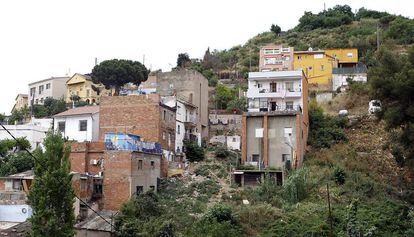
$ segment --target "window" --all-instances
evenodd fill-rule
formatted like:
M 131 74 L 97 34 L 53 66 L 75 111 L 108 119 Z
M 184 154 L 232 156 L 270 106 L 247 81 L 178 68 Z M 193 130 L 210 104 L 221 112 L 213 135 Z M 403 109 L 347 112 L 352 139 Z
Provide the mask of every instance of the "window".
M 46 89 L 50 89 L 50 83 L 47 83 L 46 85 Z
M 352 58 L 353 57 L 353 53 L 347 53 L 347 57 L 350 58 Z
M 35 95 L 36 87 L 32 87 L 31 89 L 30 87 L 30 96 L 34 96 Z
M 285 56 L 284 59 L 285 61 L 289 61 L 290 59 L 290 57 L 289 56 Z
M 285 82 L 285 86 L 287 91 L 292 92 L 294 92 L 294 86 L 293 82 Z
M 86 96 L 89 97 L 90 95 L 90 90 L 88 88 L 86 91 Z
M 282 162 L 286 162 L 286 161 L 290 160 L 290 154 L 282 154 Z
M 282 52 L 290 52 L 290 48 L 282 48 Z
M 259 154 L 252 154 L 252 161 L 255 162 L 259 162 Z
M 142 170 L 143 168 L 143 160 L 138 160 L 138 170 Z
M 86 191 L 86 180 L 82 179 L 80 179 L 80 190 L 81 192 Z
M 324 71 L 324 65 L 321 65 L 321 71 Z
M 35 104 L 38 104 L 39 100 L 37 99 L 36 98 Z
M 79 123 L 79 131 L 87 131 L 87 120 L 80 120 Z
M 177 125 L 177 134 L 180 134 L 180 125 Z
M 44 86 L 42 85 L 40 86 L 39 87 L 39 95 L 42 94 L 43 90 L 44 90 Z
M 165 140 L 166 138 L 166 133 L 164 132 L 162 132 L 162 139 Z
M 83 90 L 83 86 L 81 86 L 79 90 L 82 91 Z
M 40 100 L 40 103 L 43 103 L 44 101 L 44 99 L 42 97 Z
M 286 103 L 286 109 L 289 110 L 293 110 L 293 102 L 289 101 L 287 102 Z
M 263 134 L 264 130 L 263 132 L 264 129 L 262 128 L 257 128 L 255 131 L 255 137 L 258 138 L 263 138 Z
M 311 65 L 310 67 L 307 68 L 310 70 L 312 70 L 313 69 Z
M 166 120 L 166 110 L 163 110 L 163 120 Z
M 298 55 L 300 56 L 297 56 L 297 59 L 300 60 L 302 59 L 302 56 Z
M 263 87 L 262 86 L 262 84 L 258 83 L 257 86 L 259 88 Z
M 62 122 L 58 122 L 58 131 L 62 133 L 66 132 L 65 131 L 65 121 L 60 121 Z
M 314 59 L 321 59 L 325 56 L 322 54 L 315 54 L 314 57 Z
M 151 161 L 151 169 L 155 169 L 155 161 Z
M 233 142 L 236 142 L 236 138 L 234 136 L 232 139 Z
M 136 186 L 136 194 L 137 196 L 143 193 L 143 186 Z
M 277 92 L 277 83 L 273 82 L 271 83 L 270 84 L 270 92 Z
M 102 192 L 102 184 L 100 183 L 94 183 L 93 186 L 93 193 L 96 194 L 100 194 L 101 196 Z
M 284 136 L 287 137 L 291 136 L 292 134 L 292 128 L 290 127 L 285 127 L 284 130 Z
M 21 190 L 21 181 L 19 180 L 13 180 L 13 189 L 16 190 Z

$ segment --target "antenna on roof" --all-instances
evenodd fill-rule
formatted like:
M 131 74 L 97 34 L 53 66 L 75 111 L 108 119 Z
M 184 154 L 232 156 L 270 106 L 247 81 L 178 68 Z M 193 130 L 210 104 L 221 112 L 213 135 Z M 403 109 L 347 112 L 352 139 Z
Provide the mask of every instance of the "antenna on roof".
M 324 11 L 326 11 L 326 3 L 324 1 Z
M 96 56 L 95 59 L 95 67 L 98 63 L 98 60 Z

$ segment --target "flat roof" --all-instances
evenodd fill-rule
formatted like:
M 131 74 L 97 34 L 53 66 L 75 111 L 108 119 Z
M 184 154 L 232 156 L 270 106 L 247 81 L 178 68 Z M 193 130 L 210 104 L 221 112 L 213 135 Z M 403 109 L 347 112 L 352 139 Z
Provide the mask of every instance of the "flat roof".
M 27 171 L 23 171 L 25 172 L 18 173 L 3 177 L 0 177 L 0 179 L 34 179 L 34 172 L 33 170 L 29 170 Z
M 52 77 L 45 79 L 33 82 L 28 84 L 29 86 L 35 84 L 42 82 L 48 81 L 51 80 L 65 80 L 65 81 L 69 79 L 70 78 L 66 76 L 64 77 Z
M 302 71 L 303 70 L 293 70 L 291 71 L 279 71 L 259 72 L 249 72 L 248 79 L 255 79 L 253 80 L 261 79 L 280 78 L 301 78 L 303 74 Z

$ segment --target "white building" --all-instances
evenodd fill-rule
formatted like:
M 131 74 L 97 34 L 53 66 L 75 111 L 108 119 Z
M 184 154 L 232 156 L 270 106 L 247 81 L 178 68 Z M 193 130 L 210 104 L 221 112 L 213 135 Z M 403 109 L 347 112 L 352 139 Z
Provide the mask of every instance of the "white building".
M 30 124 L 16 125 L 4 125 L 8 131 L 9 130 L 16 138 L 23 137 L 25 137 L 29 142 L 31 146 L 31 150 L 33 150 L 43 143 L 44 138 L 45 138 L 49 128 L 35 125 L 28 123 Z M 1 129 L 0 132 L 0 140 L 7 139 L 12 139 L 12 137 L 5 130 Z
M 262 112 L 288 110 L 297 110 L 303 108 L 302 89 L 302 84 L 303 74 L 301 70 L 294 71 L 283 71 L 261 72 L 250 72 L 248 80 L 248 89 L 246 94 L 248 99 L 248 112 Z
M 90 141 L 98 141 L 99 137 L 99 106 L 85 106 L 67 110 L 54 116 L 54 128 L 62 133 L 62 135 L 70 140 L 75 140 L 79 142 Z
M 56 99 L 65 99 L 66 89 L 66 82 L 70 77 L 53 77 L 35 82 L 29 83 L 29 89 L 28 106 L 30 107 L 32 103 L 35 104 L 43 104 L 44 100 L 49 97 Z
M 348 81 L 367 83 L 367 70 L 366 65 L 362 66 L 351 68 L 335 68 L 333 69 L 332 78 L 332 91 L 334 91 L 338 90 L 338 88 L 342 91 L 346 90 L 348 86 Z
M 184 140 L 192 140 L 197 142 L 201 147 L 201 133 L 197 129 L 198 118 L 197 113 L 197 106 L 189 102 L 185 98 L 173 96 L 163 97 L 163 103 L 170 107 L 176 107 L 176 116 L 175 149 L 176 153 L 178 154 L 183 152 L 184 144 Z
M 220 144 L 225 146 L 229 149 L 231 150 L 235 150 L 239 151 L 240 150 L 241 142 L 241 137 L 238 135 L 228 136 L 222 135 L 219 135 L 211 137 L 209 143 L 212 145 L 218 145 Z

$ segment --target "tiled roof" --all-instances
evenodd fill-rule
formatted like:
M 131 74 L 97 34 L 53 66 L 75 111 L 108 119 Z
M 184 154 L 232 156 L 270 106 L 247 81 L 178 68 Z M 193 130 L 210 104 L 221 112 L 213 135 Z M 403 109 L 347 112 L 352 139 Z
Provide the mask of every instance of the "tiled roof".
M 71 109 L 68 110 L 55 115 L 53 116 L 56 117 L 61 117 L 77 115 L 88 114 L 94 114 L 99 112 L 99 106 L 82 106 L 84 107 L 79 107 Z

